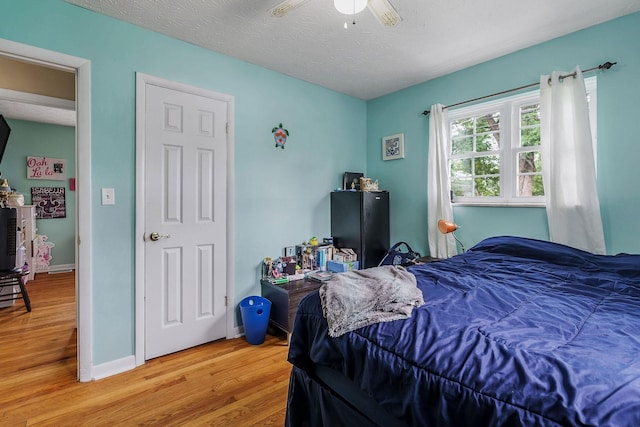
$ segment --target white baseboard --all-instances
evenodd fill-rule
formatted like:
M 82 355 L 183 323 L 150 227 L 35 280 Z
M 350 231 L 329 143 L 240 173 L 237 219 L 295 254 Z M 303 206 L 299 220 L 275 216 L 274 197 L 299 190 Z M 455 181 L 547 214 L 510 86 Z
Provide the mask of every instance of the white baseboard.
M 97 380 L 101 379 L 124 372 L 134 369 L 136 366 L 135 360 L 135 356 L 131 355 L 120 359 L 104 363 L 100 365 L 93 366 L 92 371 L 92 380 Z
M 244 330 L 243 326 L 236 326 L 234 329 L 234 336 L 228 338 L 238 338 L 242 336 L 244 336 Z
M 76 269 L 76 268 L 75 264 L 61 264 L 57 265 L 53 265 L 49 266 L 48 271 L 44 271 L 40 273 L 55 273 L 72 271 Z
M 123 358 L 92 367 L 92 380 L 98 380 L 137 368 L 134 354 Z M 241 325 L 234 328 L 234 337 L 229 338 L 238 338 L 244 336 L 244 329 Z

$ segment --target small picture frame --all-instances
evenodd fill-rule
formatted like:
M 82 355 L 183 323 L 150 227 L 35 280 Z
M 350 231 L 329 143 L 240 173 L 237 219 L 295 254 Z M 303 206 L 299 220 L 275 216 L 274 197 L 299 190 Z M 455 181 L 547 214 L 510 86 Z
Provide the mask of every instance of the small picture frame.
M 364 177 L 364 173 L 349 172 L 345 172 L 343 178 L 343 190 L 360 190 L 360 178 Z
M 392 160 L 404 158 L 404 133 L 387 136 L 382 138 L 382 154 L 383 160 Z

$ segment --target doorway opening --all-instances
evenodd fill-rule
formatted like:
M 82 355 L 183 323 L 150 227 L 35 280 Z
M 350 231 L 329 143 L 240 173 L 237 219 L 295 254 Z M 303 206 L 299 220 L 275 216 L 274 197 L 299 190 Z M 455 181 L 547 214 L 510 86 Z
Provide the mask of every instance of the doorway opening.
M 75 298 L 77 338 L 77 377 L 81 382 L 90 381 L 93 377 L 92 371 L 91 322 L 92 317 L 91 294 L 91 246 L 90 223 L 91 214 L 90 193 L 91 184 L 90 159 L 90 118 L 91 114 L 90 85 L 90 61 L 80 58 L 6 40 L 0 38 L 0 57 L 63 72 L 75 74 L 75 156 L 76 160 L 75 181 L 76 206 L 75 213 Z M 52 108 L 43 101 L 46 97 L 26 96 L 32 106 Z M 17 94 L 10 92 L 3 92 L 5 101 Z M 25 103 L 25 99 L 17 98 L 8 101 Z

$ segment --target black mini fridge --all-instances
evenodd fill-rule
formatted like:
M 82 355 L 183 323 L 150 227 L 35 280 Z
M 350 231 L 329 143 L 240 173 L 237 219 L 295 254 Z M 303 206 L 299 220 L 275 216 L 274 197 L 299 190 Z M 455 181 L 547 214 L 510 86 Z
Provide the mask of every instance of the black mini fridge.
M 331 193 L 331 234 L 334 240 L 334 245 L 338 248 L 350 248 L 355 251 L 361 268 L 376 267 L 384 256 L 390 245 L 389 206 L 389 193 L 385 191 L 372 192 L 366 191 L 336 191 Z

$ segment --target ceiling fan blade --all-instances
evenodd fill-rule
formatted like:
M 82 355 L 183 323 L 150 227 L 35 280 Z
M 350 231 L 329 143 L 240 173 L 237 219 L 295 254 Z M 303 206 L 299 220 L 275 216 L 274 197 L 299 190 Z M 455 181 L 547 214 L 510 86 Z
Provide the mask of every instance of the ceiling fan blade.
M 309 0 L 285 0 L 274 7 L 269 11 L 270 15 L 276 17 L 282 17 L 292 10 L 298 7 Z
M 392 27 L 399 23 L 402 19 L 397 12 L 389 2 L 388 0 L 369 0 L 368 5 L 369 9 L 380 23 L 385 26 Z

